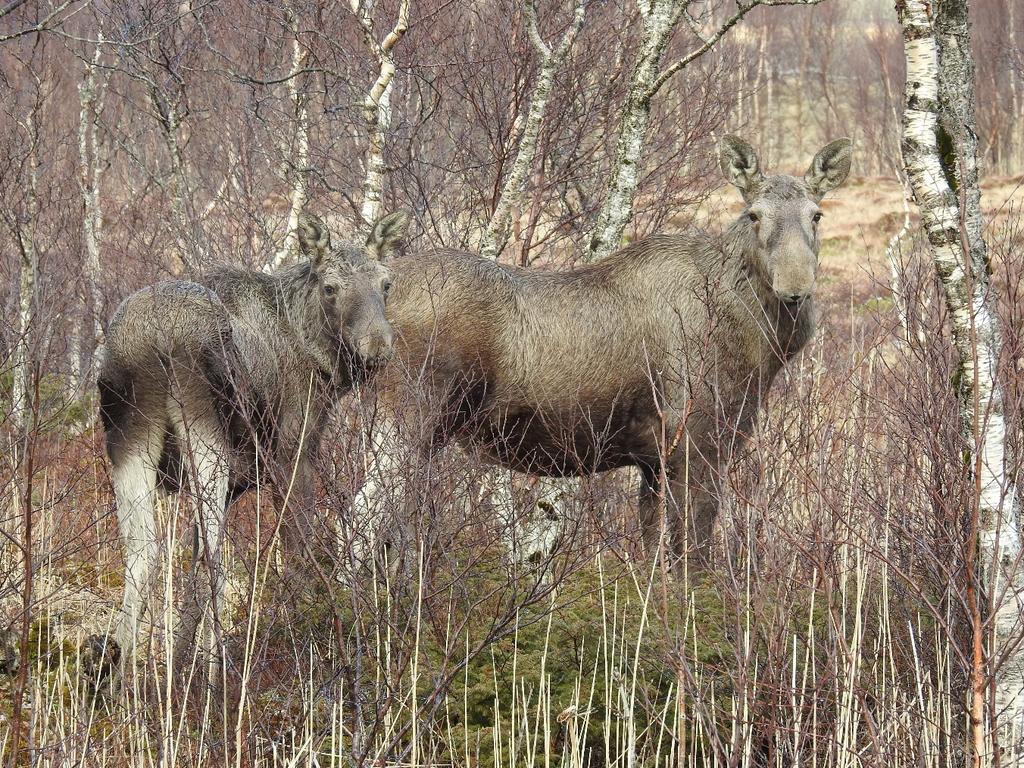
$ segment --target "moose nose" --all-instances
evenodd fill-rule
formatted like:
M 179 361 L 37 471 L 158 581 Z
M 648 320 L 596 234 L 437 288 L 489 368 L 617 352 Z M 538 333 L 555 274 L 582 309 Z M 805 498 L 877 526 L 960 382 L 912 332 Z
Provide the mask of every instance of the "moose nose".
M 802 303 L 809 294 L 802 292 L 775 292 L 780 301 L 789 307 L 795 307 Z
M 375 366 L 383 364 L 393 355 L 393 335 L 390 331 L 376 333 L 363 338 L 357 345 L 357 351 L 361 359 L 368 365 Z

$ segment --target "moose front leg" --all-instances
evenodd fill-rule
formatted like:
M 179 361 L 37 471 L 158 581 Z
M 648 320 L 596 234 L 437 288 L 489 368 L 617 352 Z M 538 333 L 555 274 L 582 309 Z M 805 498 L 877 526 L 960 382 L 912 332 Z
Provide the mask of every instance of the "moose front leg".
M 668 492 L 666 502 L 669 512 L 669 522 L 675 570 L 681 569 L 686 565 L 699 571 L 707 569 L 711 564 L 711 546 L 715 521 L 718 512 L 720 479 L 720 467 L 716 457 L 703 455 L 692 448 L 670 465 L 667 472 L 668 480 Z
M 315 473 L 310 458 L 305 455 L 300 457 L 292 464 L 282 463 L 283 475 L 275 485 L 275 496 L 281 519 L 284 571 L 286 580 L 298 584 L 317 576 L 317 566 L 327 566 L 330 571 L 329 548 L 324 545 L 325 533 L 317 524 L 315 505 Z
M 671 527 L 663 525 L 665 508 L 664 499 L 661 493 L 660 469 L 642 464 L 639 468 L 641 474 L 639 486 L 639 510 L 644 549 L 648 556 L 652 558 L 663 552 L 662 546 L 670 540 Z

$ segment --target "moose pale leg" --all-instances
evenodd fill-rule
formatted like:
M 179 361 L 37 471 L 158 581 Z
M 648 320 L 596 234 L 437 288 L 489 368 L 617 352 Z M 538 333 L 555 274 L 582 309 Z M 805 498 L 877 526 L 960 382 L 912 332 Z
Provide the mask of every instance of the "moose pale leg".
M 137 446 L 125 449 L 125 454 L 113 467 L 113 479 L 120 535 L 123 543 L 126 566 L 125 589 L 120 614 L 114 636 L 123 652 L 125 662 L 130 657 L 138 634 L 138 624 L 144 613 L 150 595 L 159 552 L 155 510 L 159 446 L 154 439 L 147 439 Z
M 185 459 L 196 495 L 195 499 L 198 541 L 202 551 L 204 572 L 197 575 L 198 562 L 193 564 L 193 577 L 198 576 L 193 602 L 184 613 L 176 633 L 175 666 L 181 668 L 189 663 L 194 639 L 200 622 L 205 623 L 201 647 L 206 660 L 210 683 L 215 680 L 219 667 L 218 638 L 220 634 L 219 616 L 224 602 L 225 580 L 222 558 L 223 528 L 228 500 L 228 468 L 224 458 L 226 451 L 221 431 L 214 416 L 209 415 L 186 424 L 184 417 L 176 422 L 175 429 L 185 449 Z

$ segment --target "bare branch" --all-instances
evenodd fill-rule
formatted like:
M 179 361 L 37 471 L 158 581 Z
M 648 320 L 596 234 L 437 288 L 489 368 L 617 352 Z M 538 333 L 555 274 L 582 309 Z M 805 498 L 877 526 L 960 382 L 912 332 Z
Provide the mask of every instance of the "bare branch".
M 4 17 L 18 8 L 28 0 L 13 0 L 4 7 L 0 9 L 0 18 Z
M 5 42 L 16 38 L 35 33 L 39 33 L 48 29 L 51 22 L 67 9 L 71 5 L 80 0 L 66 0 L 61 5 L 56 8 L 41 21 L 37 24 L 28 28 L 4 35 L 0 35 L 0 42 Z M 0 18 L 1 18 L 14 10 L 25 2 L 25 0 L 12 0 L 14 1 L 0 12 Z M 87 0 L 84 4 L 74 11 L 75 13 L 88 5 L 91 0 Z
M 541 66 L 533 90 L 517 155 L 503 187 L 481 243 L 481 254 L 487 258 L 497 258 L 508 239 L 512 209 L 522 192 L 526 182 L 527 174 L 534 164 L 542 121 L 553 86 L 554 78 L 583 26 L 586 13 L 587 0 L 576 0 L 573 21 L 560 40 L 557 48 L 553 53 L 541 37 L 537 24 L 537 14 L 534 0 L 525 0 L 524 7 L 531 39 L 540 59 Z

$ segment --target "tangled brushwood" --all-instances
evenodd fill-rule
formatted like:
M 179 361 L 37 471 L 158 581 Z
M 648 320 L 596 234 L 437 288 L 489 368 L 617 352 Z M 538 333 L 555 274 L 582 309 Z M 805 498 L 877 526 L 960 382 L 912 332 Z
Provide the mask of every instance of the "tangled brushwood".
M 1018 491 L 1024 421 L 1024 133 L 1024 13 L 999 0 L 743 0 L 350 0 L 277 4 L 15 0 L 0 4 L 0 271 L 6 308 L 0 335 L 0 766 L 309 766 L 509 768 L 698 768 L 1024 766 L 1024 579 Z

